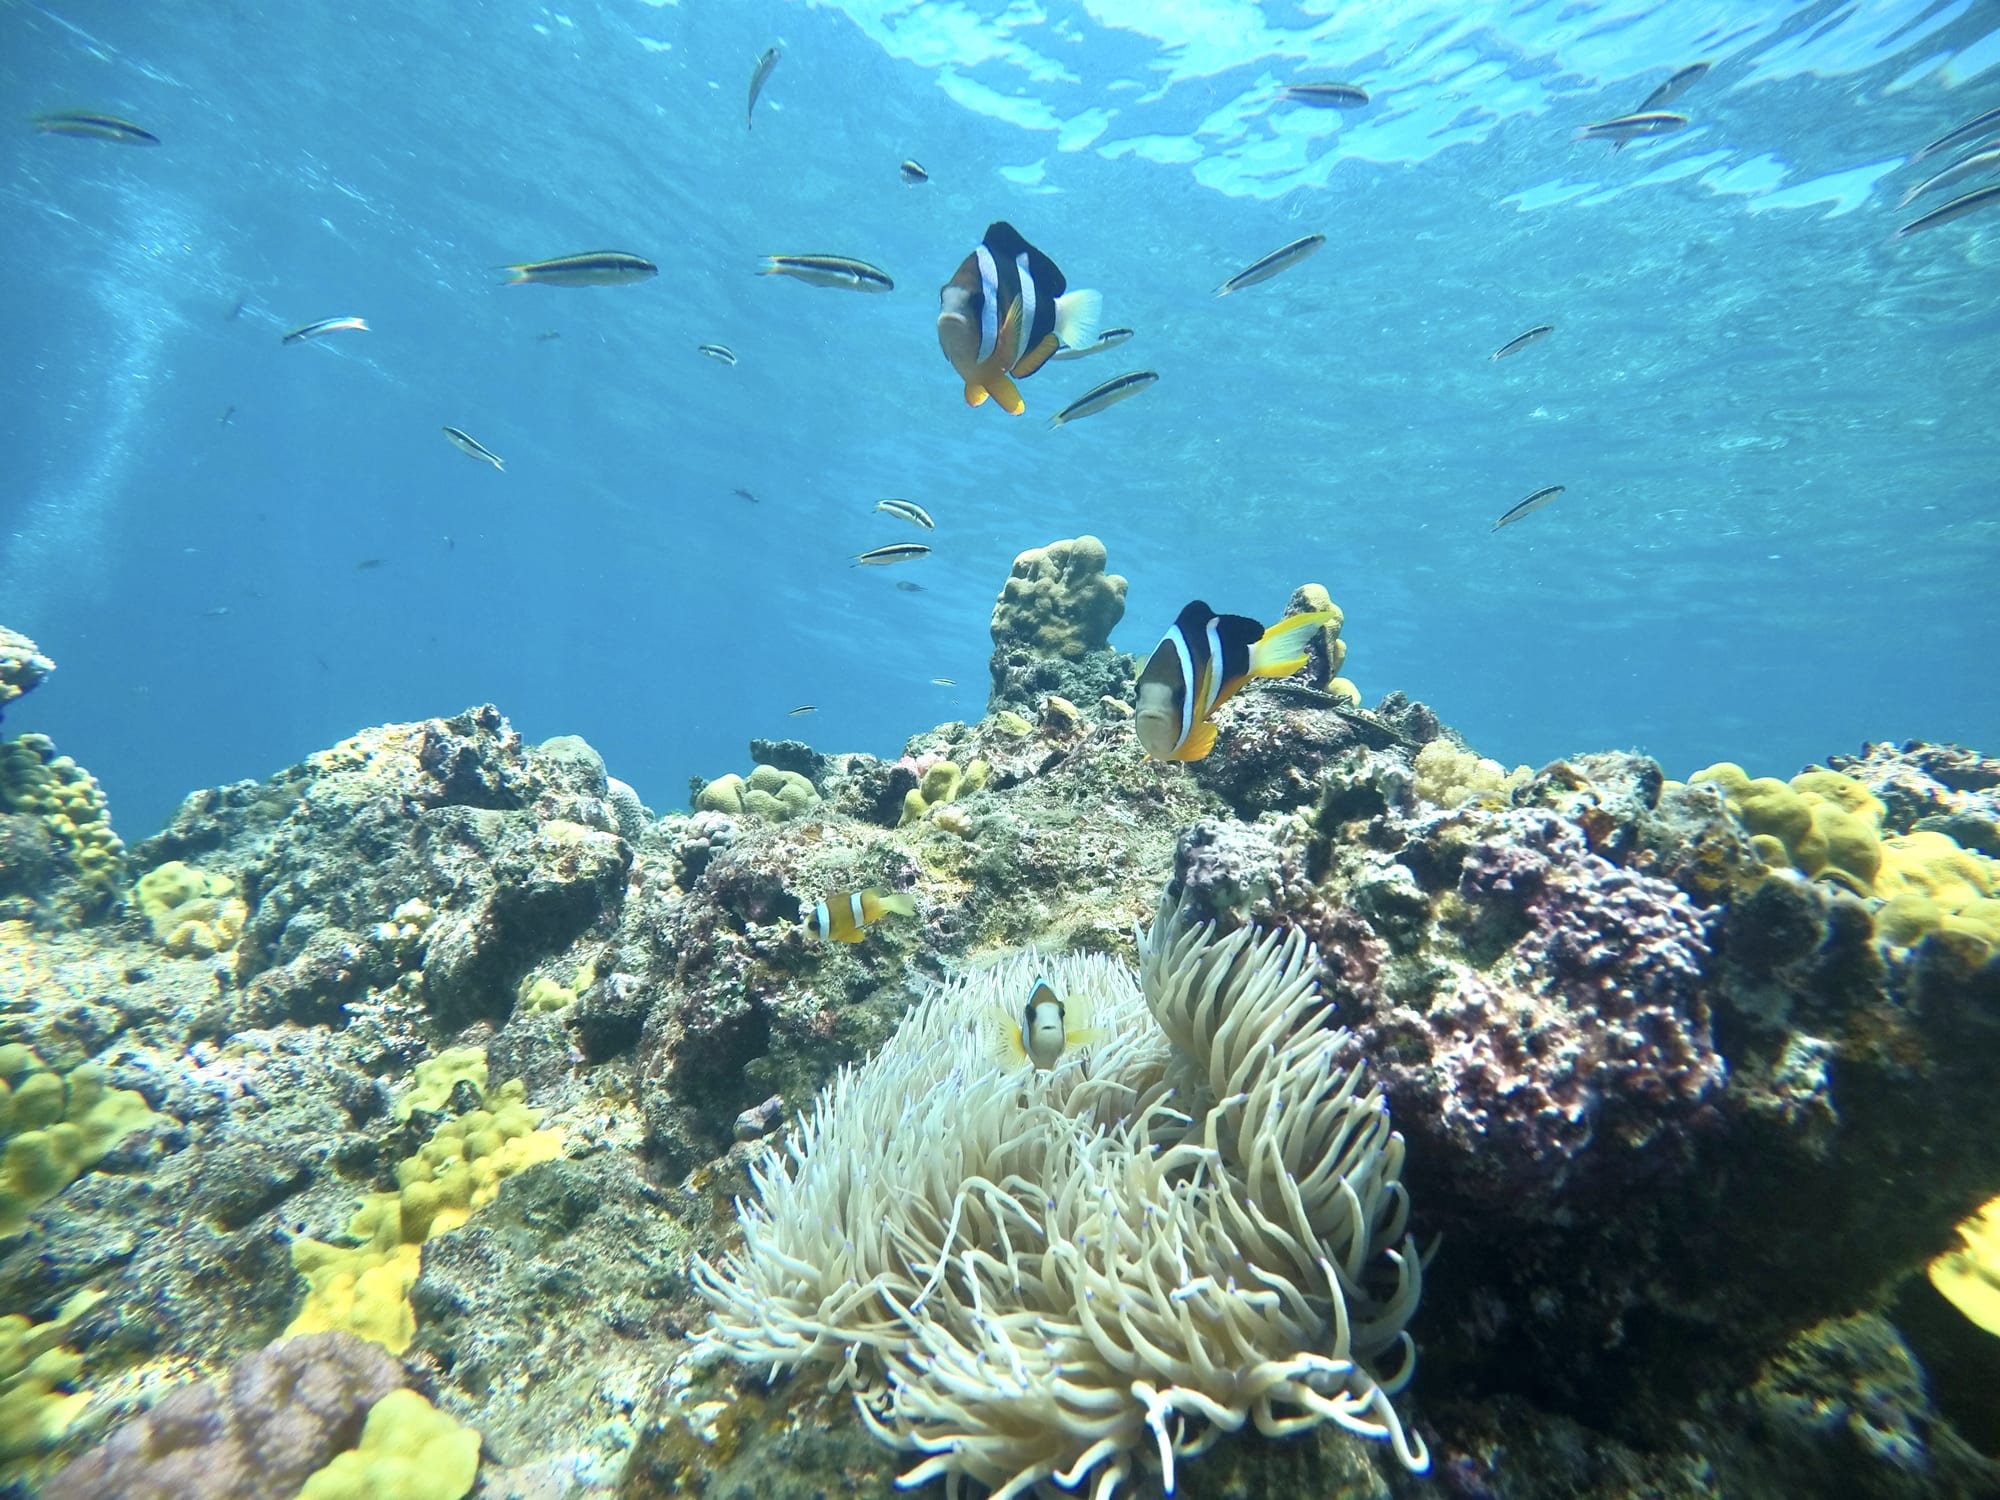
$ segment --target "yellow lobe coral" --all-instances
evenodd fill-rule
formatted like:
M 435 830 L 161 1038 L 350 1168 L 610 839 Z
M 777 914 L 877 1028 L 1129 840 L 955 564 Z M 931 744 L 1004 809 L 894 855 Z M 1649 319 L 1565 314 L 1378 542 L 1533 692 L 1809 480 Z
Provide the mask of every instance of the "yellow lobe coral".
M 358 1447 L 343 1453 L 308 1477 L 296 1500 L 460 1500 L 471 1491 L 477 1473 L 481 1434 L 436 1409 L 420 1393 L 405 1389 L 392 1392 L 370 1408 Z
M 149 924 L 155 939 L 171 954 L 205 958 L 235 946 L 247 918 L 247 906 L 238 895 L 235 879 L 225 874 L 203 872 L 181 861 L 170 861 L 142 875 L 134 886 L 134 904 Z
M 72 1295 L 50 1321 L 36 1325 L 21 1315 L 0 1316 L 0 1466 L 32 1455 L 55 1443 L 79 1417 L 91 1398 L 64 1390 L 82 1373 L 83 1357 L 63 1346 L 73 1322 L 105 1295 L 99 1291 L 85 1290 Z
M 0 1236 L 19 1231 L 34 1208 L 61 1191 L 126 1137 L 159 1118 L 136 1091 L 109 1089 L 104 1068 L 86 1062 L 62 1077 L 47 1068 L 32 1050 L 21 1044 L 0 1045 Z
M 1532 769 L 1522 764 L 1509 773 L 1499 763 L 1458 748 L 1443 740 L 1434 740 L 1424 745 L 1416 755 L 1414 791 L 1421 800 L 1443 808 L 1455 807 L 1478 798 L 1505 803 L 1516 789 L 1532 778 Z
M 990 774 L 990 767 L 985 760 L 976 758 L 962 768 L 949 761 L 938 762 L 925 772 L 919 786 L 906 793 L 899 827 L 919 821 L 935 810 L 983 788 Z
M 1771 777 L 1749 778 L 1740 766 L 1725 761 L 1691 775 L 1690 784 L 1712 783 L 1720 788 L 1731 811 L 1752 835 L 1753 850 L 1767 866 L 1791 867 L 1808 876 L 1831 879 L 1863 896 L 1875 894 L 1874 883 L 1882 861 L 1881 821 L 1885 813 L 1882 803 L 1855 779 L 1823 768 L 1800 773 L 1788 783 Z M 1756 842 L 1759 838 L 1775 840 L 1778 848 Z
M 1109 635 L 1124 613 L 1127 582 L 1122 576 L 1105 574 L 1107 552 L 1096 536 L 1084 535 L 1019 553 L 995 606 L 989 627 L 996 648 L 1022 647 L 1036 655 L 1074 660 L 1108 644 Z

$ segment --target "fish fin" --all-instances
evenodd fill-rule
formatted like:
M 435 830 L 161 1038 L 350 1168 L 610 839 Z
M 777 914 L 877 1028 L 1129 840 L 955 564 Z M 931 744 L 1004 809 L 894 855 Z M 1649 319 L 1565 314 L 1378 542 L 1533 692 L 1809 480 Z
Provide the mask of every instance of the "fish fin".
M 1019 415 L 1025 411 L 1025 402 L 1013 381 L 1007 375 L 1001 374 L 994 377 L 990 389 L 995 400 L 1010 414 Z
M 1217 726 L 1211 721 L 1204 720 L 1193 726 L 1183 743 L 1175 751 L 1171 758 L 1177 761 L 1190 762 L 1205 758 L 1213 749 L 1218 733 Z
M 990 394 L 987 389 L 980 385 L 968 382 L 964 388 L 964 398 L 967 406 L 975 408 L 985 403 Z
M 894 913 L 910 917 L 916 913 L 914 898 L 907 893 L 883 893 L 878 899 L 882 913 Z
M 1337 618 L 1333 611 L 1312 611 L 1286 617 L 1268 629 L 1251 650 L 1250 675 L 1260 677 L 1288 677 L 1303 668 L 1308 662 L 1307 647 L 1312 634 Z
M 1058 298 L 1055 305 L 1055 331 L 1062 344 L 1071 348 L 1080 348 L 1097 340 L 1102 316 L 1102 295 L 1093 289 L 1074 289 Z
M 526 272 L 523 266 L 510 265 L 497 268 L 507 274 L 507 278 L 499 285 L 508 286 L 514 286 L 528 284 L 532 279 Z
M 1015 379 L 1026 378 L 1041 368 L 1059 347 L 1058 336 L 1052 333 L 1043 339 L 1040 344 L 1027 351 L 1013 367 L 1011 373 Z

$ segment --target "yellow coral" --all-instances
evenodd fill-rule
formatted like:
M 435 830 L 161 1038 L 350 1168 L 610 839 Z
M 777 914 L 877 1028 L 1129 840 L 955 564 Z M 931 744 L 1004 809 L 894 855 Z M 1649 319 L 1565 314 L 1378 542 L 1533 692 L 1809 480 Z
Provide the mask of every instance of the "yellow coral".
M 481 1442 L 480 1432 L 435 1409 L 421 1394 L 404 1388 L 387 1394 L 369 1410 L 358 1447 L 342 1453 L 308 1477 L 296 1500 L 462 1500 L 476 1480 Z
M 105 1069 L 93 1063 L 82 1064 L 63 1077 L 48 1069 L 31 1049 L 18 1043 L 0 1046 L 0 1172 L 0 1236 L 19 1231 L 34 1208 L 60 1192 L 126 1136 L 159 1118 L 136 1091 L 109 1089 Z
M 1107 554 L 1103 543 L 1094 536 L 1085 535 L 1019 553 L 992 613 L 990 631 L 996 648 L 1023 647 L 1036 655 L 1074 660 L 1107 645 L 1110 633 L 1124 613 L 1127 582 L 1122 576 L 1105 574 Z
M 919 786 L 906 793 L 899 827 L 921 820 L 935 809 L 949 804 L 984 787 L 990 774 L 990 767 L 985 760 L 976 758 L 962 768 L 950 761 L 939 762 L 926 771 Z
M 1443 740 L 1434 740 L 1424 745 L 1416 755 L 1414 790 L 1419 798 L 1438 807 L 1455 807 L 1478 798 L 1506 803 L 1515 789 L 1532 778 L 1532 770 L 1524 764 L 1509 773 L 1499 763 L 1462 750 Z
M 111 829 L 108 805 L 96 780 L 69 756 L 56 754 L 54 742 L 45 735 L 30 733 L 0 744 L 0 811 L 37 816 L 55 846 L 64 853 L 82 888 L 94 898 L 108 895 L 118 883 L 123 869 L 123 846 Z
M 101 1292 L 86 1289 L 71 1296 L 52 1320 L 37 1325 L 21 1315 L 0 1316 L 0 1466 L 33 1455 L 54 1443 L 79 1417 L 91 1398 L 65 1391 L 82 1372 L 83 1358 L 63 1345 L 75 1320 L 103 1297 Z
M 139 877 L 133 892 L 136 907 L 149 923 L 155 939 L 171 954 L 204 958 L 236 946 L 248 914 L 247 907 L 238 894 L 235 879 L 224 873 L 205 873 L 179 860 L 167 862 Z

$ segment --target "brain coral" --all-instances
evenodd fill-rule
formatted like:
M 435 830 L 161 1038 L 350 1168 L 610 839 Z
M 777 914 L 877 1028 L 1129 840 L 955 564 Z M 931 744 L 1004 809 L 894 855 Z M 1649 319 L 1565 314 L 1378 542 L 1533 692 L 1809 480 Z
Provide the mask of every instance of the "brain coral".
M 1124 612 L 1127 581 L 1123 576 L 1105 574 L 1107 552 L 1101 540 L 1088 534 L 1019 553 L 992 614 L 991 633 L 996 647 L 1021 646 L 1037 655 L 1074 659 L 1104 647 Z

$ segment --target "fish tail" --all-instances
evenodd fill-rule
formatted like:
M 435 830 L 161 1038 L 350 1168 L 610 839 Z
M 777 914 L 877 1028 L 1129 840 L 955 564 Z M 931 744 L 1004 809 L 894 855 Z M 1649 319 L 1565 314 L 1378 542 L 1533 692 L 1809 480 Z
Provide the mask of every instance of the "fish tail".
M 1093 289 L 1074 289 L 1055 300 L 1055 331 L 1062 344 L 1072 348 L 1079 348 L 1096 341 L 1102 316 L 1102 295 Z
M 892 913 L 911 917 L 916 911 L 914 899 L 909 893 L 893 892 L 884 894 L 879 898 L 881 911 L 885 914 Z
M 990 388 L 990 393 L 1000 406 L 1010 414 L 1019 415 L 1025 411 L 1025 402 L 1013 380 L 1005 374 L 994 375 Z
M 524 265 L 509 265 L 497 268 L 506 274 L 506 278 L 500 285 L 509 286 L 527 284 L 533 279 L 528 273 Z
M 1307 647 L 1312 636 L 1336 617 L 1334 611 L 1312 611 L 1286 617 L 1268 629 L 1251 650 L 1249 674 L 1256 677 L 1288 677 L 1303 668 L 1308 662 Z

